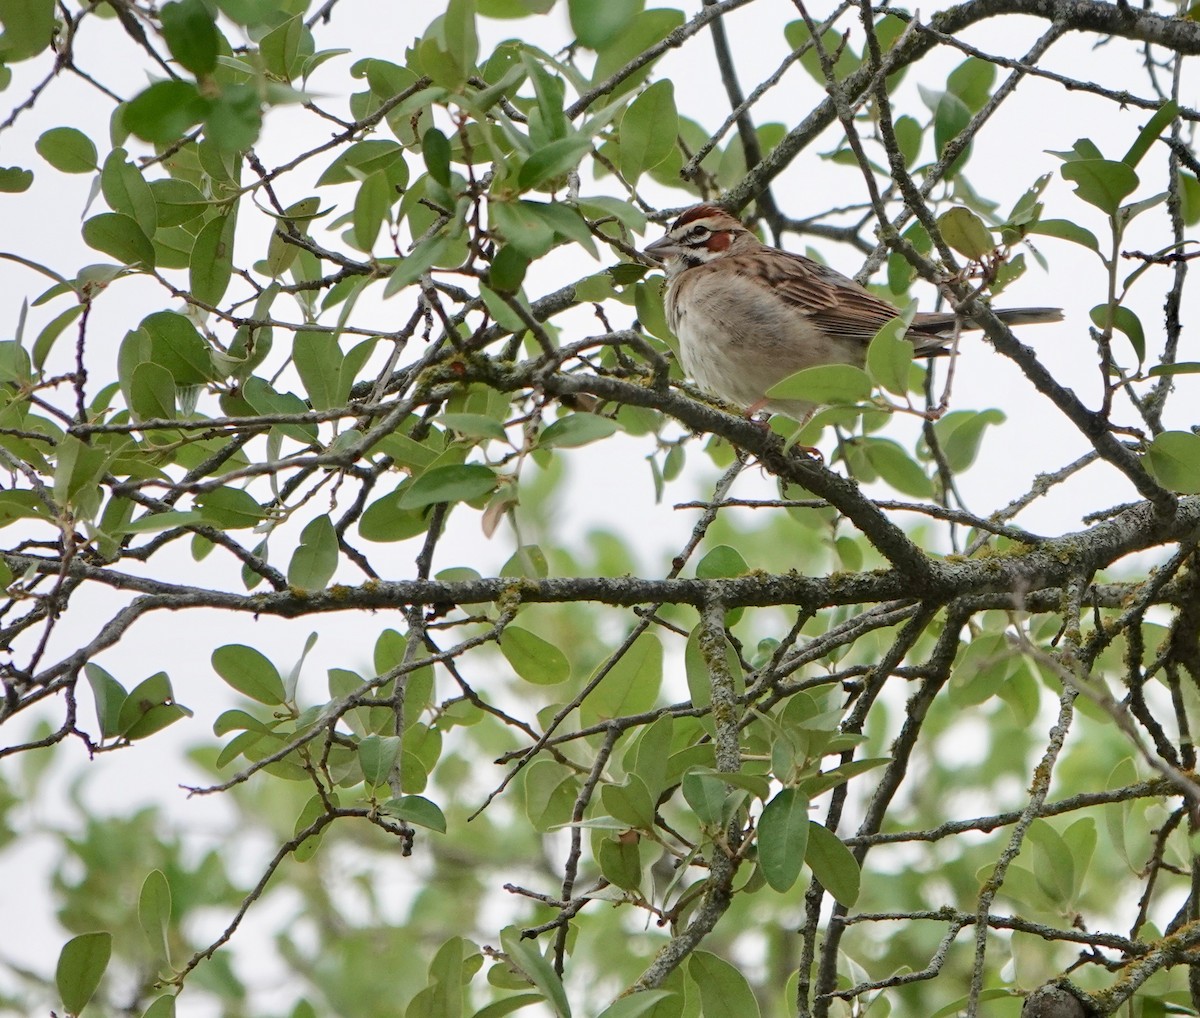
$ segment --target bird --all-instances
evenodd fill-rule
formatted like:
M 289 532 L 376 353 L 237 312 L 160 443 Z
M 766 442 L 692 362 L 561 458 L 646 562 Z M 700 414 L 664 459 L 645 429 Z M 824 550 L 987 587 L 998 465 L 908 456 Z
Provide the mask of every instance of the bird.
M 818 407 L 809 401 L 768 397 L 768 390 L 799 370 L 830 364 L 864 365 L 871 338 L 900 311 L 850 278 L 807 257 L 764 244 L 737 218 L 714 204 L 699 204 L 682 212 L 663 237 L 644 248 L 644 255 L 664 268 L 667 282 L 665 305 L 668 323 L 678 339 L 683 371 L 703 389 L 753 416 L 762 409 L 805 422 Z M 950 312 L 918 312 L 905 337 L 913 343 L 916 356 L 924 358 L 949 353 L 957 329 L 981 327 Z M 1062 309 L 1045 307 L 997 310 L 996 315 L 1009 326 L 1062 321 Z

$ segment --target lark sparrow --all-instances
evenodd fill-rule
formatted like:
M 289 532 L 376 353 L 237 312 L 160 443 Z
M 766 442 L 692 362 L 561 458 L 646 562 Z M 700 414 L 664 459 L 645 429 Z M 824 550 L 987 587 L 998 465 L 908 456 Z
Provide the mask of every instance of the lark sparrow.
M 899 311 L 849 278 L 808 258 L 765 245 L 732 215 L 714 205 L 700 204 L 682 213 L 663 238 L 647 246 L 644 254 L 664 265 L 668 282 L 665 301 L 669 323 L 678 338 L 683 369 L 699 386 L 752 414 L 762 409 L 804 421 L 815 406 L 803 400 L 769 398 L 766 391 L 793 373 L 814 366 L 837 363 L 863 366 L 869 343 L 878 330 Z M 919 358 L 948 353 L 957 317 L 952 313 L 918 312 L 906 337 L 913 343 Z M 1012 325 L 1061 321 L 1060 308 L 1028 308 L 996 311 L 1001 320 Z M 976 327 L 968 319 L 961 327 Z

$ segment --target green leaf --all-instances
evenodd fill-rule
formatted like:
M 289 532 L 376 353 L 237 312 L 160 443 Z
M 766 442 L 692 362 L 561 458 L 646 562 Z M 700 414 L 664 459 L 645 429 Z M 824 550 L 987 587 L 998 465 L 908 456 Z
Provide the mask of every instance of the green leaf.
M 577 166 L 582 156 L 591 148 L 592 140 L 585 136 L 573 136 L 552 141 L 536 150 L 523 164 L 518 175 L 518 184 L 521 190 L 535 190 L 550 182 L 562 177 L 569 171 Z M 511 237 L 510 242 L 517 243 Z
M 985 429 L 989 426 L 1001 424 L 1007 419 L 1003 412 L 994 408 L 979 412 L 971 411 L 952 411 L 935 423 L 934 428 L 947 463 L 954 472 L 963 472 L 973 464 L 978 453 Z
M 1143 461 L 1149 471 L 1159 483 L 1169 490 L 1185 494 L 1200 494 L 1200 436 L 1185 431 L 1165 431 L 1155 436 L 1147 448 Z
M 417 478 L 400 499 L 399 508 L 412 510 L 439 503 L 451 503 L 476 499 L 495 490 L 498 478 L 493 469 L 477 464 L 460 464 L 433 468 Z
M 302 530 L 299 544 L 292 556 L 287 573 L 289 585 L 309 591 L 322 590 L 327 586 L 337 567 L 339 555 L 339 543 L 333 523 L 327 514 L 312 519 Z
M 605 80 L 655 43 L 660 41 L 685 22 L 684 11 L 676 9 L 657 8 L 644 11 L 633 18 L 622 32 L 598 54 L 592 73 L 592 84 Z M 651 61 L 638 71 L 630 75 L 613 88 L 609 95 L 610 100 L 615 99 L 640 85 L 645 79 L 657 61 Z M 631 205 L 627 202 L 618 202 L 628 209 Z
M 138 898 L 138 920 L 155 959 L 165 964 L 170 965 L 169 934 L 172 906 L 172 897 L 167 878 L 161 870 L 155 869 L 150 872 L 143 882 Z
M 570 677 L 570 663 L 560 649 L 537 635 L 511 624 L 500 634 L 499 645 L 502 653 L 517 675 L 529 682 L 541 685 L 553 685 L 564 681 Z
M 260 720 L 247 712 L 237 709 L 230 709 L 222 713 L 213 724 L 214 735 L 222 736 L 234 731 L 252 731 L 266 734 L 270 732 L 271 728 Z
M 400 263 L 393 271 L 386 283 L 383 296 L 388 297 L 416 281 L 437 262 L 444 257 L 452 242 L 452 238 L 444 235 L 436 235 L 420 242 Z
M 619 998 L 601 1013 L 598 1018 L 641 1018 L 649 1013 L 659 1003 L 679 996 L 666 990 L 644 990 Z
M 629 891 L 635 891 L 640 887 L 642 876 L 642 862 L 638 835 L 621 832 L 616 832 L 600 841 L 596 857 L 601 873 L 608 882 L 618 888 Z
M 810 820 L 809 836 L 805 859 L 814 876 L 839 903 L 848 908 L 853 906 L 858 897 L 860 884 L 860 870 L 857 862 L 847 847 L 836 835 L 820 824 Z
M 1139 179 L 1133 168 L 1124 162 L 1101 159 L 1078 159 L 1066 163 L 1059 169 L 1063 177 L 1075 184 L 1075 193 L 1084 201 L 1100 209 L 1110 216 L 1115 215 L 1124 199 L 1138 187 Z
M 263 37 L 259 44 L 260 52 L 267 71 L 279 79 L 289 82 L 298 68 L 298 60 L 307 31 L 301 15 L 297 13 L 283 22 Z
M 422 140 L 422 154 L 427 168 L 431 177 L 445 188 L 450 186 L 450 170 L 451 148 L 450 142 L 444 134 L 435 127 L 431 127 L 424 134 Z
M 193 183 L 175 178 L 162 178 L 148 183 L 157 208 L 157 222 L 160 229 L 184 224 L 192 221 L 204 213 L 210 204 L 201 191 Z
M 232 275 L 233 246 L 236 223 L 236 211 L 213 217 L 202 229 L 193 244 L 189 267 L 190 285 L 194 297 L 203 303 L 214 306 L 219 303 L 225 293 Z
M 933 495 L 933 485 L 919 465 L 913 461 L 903 447 L 894 441 L 880 438 L 860 439 L 860 446 L 870 464 L 884 481 L 901 493 L 917 498 L 927 498 Z
M 142 140 L 161 145 L 175 142 L 206 117 L 210 108 L 210 101 L 202 97 L 193 83 L 178 80 L 156 82 L 129 101 L 123 109 L 122 121 L 131 133 Z
M 1043 220 L 1028 226 L 1028 232 L 1067 240 L 1099 253 L 1099 244 L 1097 238 L 1088 230 L 1068 220 Z
M 745 976 L 733 965 L 721 958 L 706 951 L 697 950 L 687 959 L 687 975 L 696 985 L 699 991 L 703 1018 L 757 1018 L 760 1014 L 759 1005 Z
M 881 328 L 872 339 L 867 352 L 866 367 L 871 380 L 887 391 L 902 397 L 907 395 L 914 353 L 913 344 L 904 338 L 911 321 L 911 314 L 905 314 L 892 319 Z
M 648 831 L 653 828 L 655 815 L 655 802 L 643 780 L 636 775 L 629 775 L 622 785 L 606 784 L 601 787 L 601 800 L 604 810 L 618 821 L 632 828 Z
M 65 944 L 59 955 L 56 971 L 56 985 L 66 1011 L 72 1015 L 78 1015 L 88 1003 L 98 986 L 111 956 L 112 936 L 107 931 L 80 934 Z
M 934 107 L 934 132 L 935 150 L 939 158 L 943 155 L 948 144 L 958 136 L 971 121 L 971 111 L 961 98 L 951 92 L 942 92 L 938 98 Z M 930 97 L 922 91 L 927 103 Z M 962 156 L 955 165 L 961 165 Z
M 173 702 L 173 690 L 167 673 L 160 671 L 140 683 L 131 690 L 122 705 L 117 724 L 120 734 L 131 741 L 147 737 L 184 716 L 191 716 L 191 711 Z
M 175 995 L 165 994 L 156 999 L 142 1014 L 141 1018 L 175 1018 L 176 1013 L 175 1004 Z
M 1003 633 L 987 632 L 975 636 L 965 647 L 957 659 L 950 685 L 950 703 L 957 708 L 974 706 L 990 700 L 1021 666 L 1021 656 L 1014 648 Z
M 1112 327 L 1126 336 L 1132 346 L 1139 365 L 1144 361 L 1146 344 L 1143 330 L 1139 317 L 1128 307 L 1121 304 L 1112 309 Z M 1091 321 L 1099 329 L 1104 330 L 1109 327 L 1110 305 L 1101 304 L 1092 308 L 1090 314 Z
M 593 0 L 568 0 L 568 10 L 571 27 L 580 45 L 595 50 L 602 50 L 618 39 L 630 26 L 631 21 L 643 10 L 645 0 L 604 0 L 600 3 Z
M 799 399 L 818 404 L 841 403 L 855 403 L 869 398 L 872 385 L 870 377 L 862 369 L 846 364 L 830 364 L 801 370 L 794 373 L 768 390 L 767 395 L 774 399 Z
M 1200 373 L 1200 362 L 1190 361 L 1192 362 L 1178 362 L 1171 364 L 1162 364 L 1151 367 L 1146 373 L 1150 377 L 1179 374 L 1195 374 Z
M 160 365 L 150 362 L 145 362 L 137 365 L 132 375 L 130 395 L 130 411 L 138 421 L 176 418 L 176 387 L 169 371 Z
M 442 24 L 442 31 L 448 52 L 465 71 L 469 72 L 474 69 L 479 55 L 479 44 L 475 23 L 475 0 L 449 0 Z
M 972 56 L 966 59 L 948 75 L 946 83 L 948 91 L 957 96 L 971 112 L 978 112 L 991 97 L 991 92 L 997 73 L 997 67 L 992 62 Z
M 354 245 L 360 250 L 369 252 L 373 248 L 382 225 L 387 217 L 393 200 L 397 196 L 384 171 L 376 171 L 367 176 L 359 188 L 355 198 L 353 214 L 353 229 Z
M 224 486 L 217 489 L 197 495 L 195 501 L 203 510 L 205 520 L 227 529 L 242 529 L 256 526 L 266 515 L 259 503 L 245 490 Z
M 275 665 L 258 650 L 238 643 L 217 648 L 212 654 L 212 664 L 214 669 L 227 684 L 247 697 L 269 706 L 278 706 L 285 702 L 285 692 L 282 679 Z
M 312 404 L 315 409 L 328 409 L 340 405 L 340 380 L 344 359 L 337 339 L 332 333 L 303 330 L 296 333 L 293 345 L 293 362 Z
M 401 541 L 425 532 L 428 526 L 423 510 L 401 510 L 399 502 L 411 486 L 410 482 L 404 482 L 393 491 L 381 497 L 369 505 L 358 522 L 358 532 L 364 539 L 375 542 L 386 542 Z
M 472 413 L 442 413 L 435 420 L 442 425 L 465 438 L 507 441 L 507 436 L 503 424 L 495 418 L 486 414 Z
M 557 237 L 580 245 L 594 258 L 599 259 L 599 253 L 594 239 L 578 208 L 561 202 L 530 202 L 528 204 L 534 214 L 554 230 Z M 582 299 L 577 289 L 577 301 Z
M 1045 820 L 1035 819 L 1027 831 L 1027 839 L 1030 849 L 1030 868 L 1040 889 L 1052 903 L 1060 907 L 1068 907 L 1071 903 L 1075 878 L 1074 862 L 1066 845 L 1059 833 Z
M 741 553 L 736 549 L 726 545 L 720 545 L 707 552 L 696 566 L 696 578 L 701 579 L 730 578 L 744 575 L 750 571 L 749 567 Z
M 96 664 L 88 661 L 84 670 L 93 694 L 99 728 L 103 739 L 115 737 L 121 732 L 119 721 L 122 707 L 127 696 L 126 690 L 112 675 Z
M 919 156 L 923 135 L 923 129 L 916 119 L 905 114 L 896 120 L 894 126 L 894 132 L 898 146 L 906 164 L 910 166 L 916 162 Z
M 985 988 L 979 993 L 977 998 L 980 1003 L 984 1003 L 996 1000 L 1026 997 L 1025 993 L 1019 990 L 996 987 L 994 988 Z M 930 1018 L 956 1018 L 966 1010 L 970 997 L 964 996 L 957 1000 L 939 1009 L 930 1016 Z
M 140 327 L 150 339 L 150 355 L 154 363 L 166 369 L 177 386 L 200 385 L 220 377 L 214 366 L 209 345 L 187 317 L 172 311 L 154 312 L 141 321 Z
M 663 675 L 663 646 L 654 634 L 643 633 L 608 672 L 598 687 L 585 702 L 584 711 L 588 716 L 606 719 L 649 710 L 656 702 Z
M 524 993 L 508 996 L 487 1005 L 474 1013 L 471 1018 L 504 1018 L 514 1012 L 530 1005 L 540 1003 L 543 999 L 541 994 Z M 524 2 L 524 0 L 495 0 L 496 3 L 511 3 Z M 523 11 L 521 16 L 527 16 L 528 11 Z M 482 0 L 484 4 L 490 0 Z
M 13 166 L 15 167 L 0 167 L 0 193 L 21 193 L 29 189 L 32 184 L 34 177 L 32 171 Z
M 419 795 L 407 795 L 397 798 L 390 799 L 381 807 L 383 811 L 408 822 L 441 833 L 447 833 L 447 824 L 443 812 L 435 803 Z
M 6 64 L 19 62 L 40 54 L 50 46 L 55 30 L 55 5 L 53 0 L 6 0 L 0 7 L 0 21 L 4 26 L 4 31 L 0 38 L 0 63 Z
M 64 330 L 81 315 L 85 307 L 85 304 L 75 304 L 59 315 L 42 329 L 33 345 L 33 365 L 40 371 L 43 367 L 54 343 Z
M 538 446 L 544 449 L 551 448 L 576 448 L 608 437 L 620 430 L 620 426 L 615 420 L 589 413 L 574 413 L 554 421 L 542 431 L 538 437 Z
M 796 20 L 785 25 L 784 34 L 787 44 L 794 50 L 798 50 L 807 45 L 807 50 L 800 58 L 801 65 L 822 88 L 826 86 L 825 74 L 817 48 L 810 44 L 812 37 L 805 20 Z M 858 58 L 852 47 L 844 45 L 845 41 L 837 30 L 831 27 L 823 34 L 821 41 L 828 55 L 838 54 L 833 67 L 834 77 L 841 80 L 858 65 Z
M 501 945 L 511 964 L 518 968 L 543 995 L 553 1008 L 558 1018 L 570 1018 L 571 1011 L 561 980 L 550 964 L 537 948 L 535 941 L 522 939 L 520 927 L 510 926 L 502 930 L 500 936 Z
M 69 127 L 57 127 L 44 132 L 37 141 L 35 146 L 39 154 L 56 169 L 66 173 L 85 173 L 93 171 L 98 168 L 98 155 L 95 145 L 87 136 L 77 129 Z
M 727 793 L 725 783 L 721 778 L 709 772 L 701 772 L 693 770 L 684 775 L 681 786 L 685 800 L 692 809 L 698 821 L 705 827 L 714 828 L 720 825 L 724 817 L 724 807 Z
M 489 200 L 488 213 L 492 226 L 497 229 L 505 240 L 528 259 L 535 260 L 548 252 L 554 242 L 554 230 L 524 201 L 503 201 Z
M 326 814 L 327 807 L 321 795 L 315 793 L 306 803 L 295 823 L 293 833 L 294 837 L 317 821 L 321 817 Z M 314 857 L 330 825 L 326 824 L 317 832 L 308 836 L 298 845 L 293 854 L 298 862 L 307 862 Z M 335 806 L 338 802 L 338 796 L 334 793 L 329 797 Z
M 403 159 L 404 148 L 392 140 L 371 138 L 358 142 L 344 149 L 325 170 L 317 181 L 317 186 L 355 182 L 376 171 L 383 171 L 392 187 L 404 187 L 408 181 L 407 165 Z
M 1122 160 L 1123 163 L 1134 169 L 1146 153 L 1179 112 L 1178 104 L 1173 100 L 1168 100 L 1157 110 L 1150 120 L 1143 128 Z
M 950 209 L 937 218 L 937 224 L 943 238 L 949 246 L 972 261 L 978 261 L 996 249 L 995 241 L 981 219 L 969 209 L 963 206 L 957 206 Z
M 149 238 L 134 219 L 121 213 L 102 213 L 89 219 L 84 223 L 82 233 L 84 241 L 91 247 L 115 258 L 123 264 L 151 269 L 155 267 L 155 254 L 153 245 Z
M 397 736 L 383 737 L 376 735 L 370 735 L 359 741 L 358 754 L 363 773 L 368 785 L 378 786 L 386 783 L 401 749 L 401 739 Z
M 520 59 L 534 87 L 536 99 L 536 109 L 530 123 L 529 147 L 536 149 L 552 142 L 566 138 L 572 131 L 564 112 L 565 82 L 532 52 L 525 51 L 520 54 Z
M 650 85 L 625 111 L 620 124 L 620 162 L 622 174 L 630 184 L 635 184 L 642 173 L 660 163 L 675 149 L 678 130 L 678 117 L 675 106 L 673 84 L 668 78 Z M 609 4 L 592 5 L 607 9 Z
M 180 0 L 163 5 L 160 12 L 163 36 L 172 55 L 182 66 L 197 76 L 210 75 L 216 69 L 220 37 L 212 17 L 203 0 Z
M 514 295 L 520 288 L 529 264 L 529 259 L 514 247 L 506 244 L 497 251 L 492 258 L 488 273 L 487 281 L 495 291 Z M 525 329 L 524 320 L 502 301 L 494 303 L 489 301 L 488 305 L 497 321 L 504 317 L 508 322 L 507 327 L 519 332 Z M 488 301 L 488 292 L 485 288 L 483 296 Z
M 1185 224 L 1190 227 L 1200 221 L 1200 181 L 1192 174 L 1180 171 L 1177 176 L 1179 187 L 1181 214 Z
M 225 85 L 218 97 L 211 102 L 205 118 L 204 127 L 205 137 L 217 150 L 228 153 L 239 153 L 250 147 L 257 141 L 262 126 L 262 99 L 258 89 L 253 83 Z
M 797 879 L 803 865 L 809 834 L 809 799 L 796 788 L 784 788 L 767 803 L 762 812 L 758 829 L 759 865 L 768 884 L 778 892 L 789 890 Z

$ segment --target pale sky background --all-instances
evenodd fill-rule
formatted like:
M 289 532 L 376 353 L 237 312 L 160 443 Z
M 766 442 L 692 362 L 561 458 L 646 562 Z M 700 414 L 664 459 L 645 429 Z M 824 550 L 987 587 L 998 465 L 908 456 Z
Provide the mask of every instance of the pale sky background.
M 197 716 L 132 749 L 87 762 L 77 742 L 62 746 L 43 800 L 29 806 L 29 824 L 73 828 L 79 823 L 65 797 L 69 781 L 86 772 L 90 801 L 124 812 L 134 800 L 162 802 L 181 827 L 220 839 L 228 815 L 219 797 L 185 800 L 177 784 L 193 777 L 176 760 L 177 746 L 210 739 L 212 721 L 234 698 L 208 665 L 216 643 L 248 642 L 288 669 L 310 630 L 323 634 L 306 665 L 301 690 L 323 691 L 327 666 L 345 663 L 345 646 L 371 647 L 381 628 L 402 625 L 398 615 L 349 614 L 291 622 L 191 612 L 143 619 L 98 662 L 121 678 L 136 682 L 168 662 L 177 695 Z M 969 174 L 977 189 L 1008 208 L 1040 174 L 1055 174 L 1045 197 L 1049 217 L 1073 218 L 1101 236 L 1102 216 L 1073 198 L 1046 149 L 1069 149 L 1078 136 L 1091 136 L 1110 158 L 1120 158 L 1149 115 L 1035 79 L 1024 82 L 976 143 Z M 671 504 L 704 496 L 715 473 L 696 443 L 689 447 L 689 471 L 656 506 L 644 441 L 621 437 L 568 454 L 574 493 L 558 507 L 560 541 L 576 547 L 597 526 L 635 542 L 645 574 L 657 576 L 690 531 L 696 513 L 675 511 Z M 0 195 L 0 245 L 70 274 L 81 264 L 108 260 L 83 246 L 78 233 L 92 179 L 56 173 L 32 151 L 40 132 L 65 123 L 90 133 L 104 157 L 109 102 L 66 74 L 0 140 L 0 164 L 33 167 L 34 189 L 23 195 Z M 951 409 L 1000 407 L 1010 420 L 989 433 L 976 467 L 958 480 L 971 511 L 985 516 L 1026 490 L 1035 473 L 1060 467 L 1087 450 L 1083 440 L 1010 364 L 977 339 L 964 340 Z M 1086 333 L 1088 310 L 1104 289 L 1097 259 L 1065 242 L 1043 240 L 1049 275 L 1034 265 L 998 304 L 1064 306 L 1067 322 L 1023 331 L 1021 338 L 1090 405 L 1098 403 L 1096 353 Z M 317 26 L 318 48 L 348 47 L 352 52 L 318 71 L 310 84 L 323 106 L 341 114 L 343 73 L 357 56 L 401 56 L 436 5 L 341 0 L 330 26 Z M 33 877 L 50 842 L 31 837 L 0 855 L 6 872 L 27 874 L 0 892 L 0 914 L 21 917 L 20 936 L 5 936 L 0 953 L 32 968 L 49 972 L 65 935 L 55 925 L 43 887 Z M 836 124 L 773 185 L 783 211 L 798 218 L 862 196 L 857 177 L 816 158 L 836 145 L 840 130 Z M 1136 498 L 1133 488 L 1113 470 L 1099 464 L 1020 516 L 1022 527 L 1049 535 L 1080 528 L 1080 513 Z M 127 279 L 97 302 L 90 327 L 92 378 L 108 380 L 123 332 L 150 311 L 177 306 L 154 283 Z M 763 0 L 726 18 L 746 92 L 787 54 L 781 27 L 798 16 L 788 0 Z M 708 38 L 701 38 L 662 59 L 654 77 L 673 77 L 679 109 L 709 127 L 721 122 L 727 109 Z M 1148 95 L 1138 57 L 1124 43 L 1094 51 L 1091 38 L 1071 37 L 1056 44 L 1045 64 L 1068 74 Z M 90 20 L 80 50 L 80 64 L 121 95 L 130 96 L 145 86 L 144 72 L 115 25 Z M 478 514 L 459 510 L 439 551 L 437 567 L 469 563 L 485 575 L 496 573 L 514 544 L 506 527 L 490 542 L 480 534 Z M 270 168 L 323 137 L 325 126 L 296 108 L 272 112 L 257 151 Z M 483 53 L 504 38 L 519 37 L 556 52 L 570 38 L 564 3 L 548 15 L 519 22 L 479 22 Z M 797 66 L 755 110 L 757 121 L 779 120 L 790 126 L 820 100 L 820 88 Z M 5 260 L 0 265 L 0 339 L 13 335 L 23 299 L 34 299 L 49 282 Z M 1005 18 L 964 36 L 982 48 L 1016 57 L 1047 27 L 1041 20 Z M 558 250 L 525 285 L 533 297 L 602 267 L 578 249 Z M 113 609 L 111 596 L 85 593 L 72 601 L 71 624 L 56 642 L 58 649 L 88 639 Z M 1142 317 L 1152 357 L 1160 344 L 1162 296 L 1169 282 L 1167 270 L 1153 270 L 1143 281 L 1132 304 Z M 414 544 L 369 547 L 373 563 L 396 579 L 411 576 Z M 45 59 L 16 66 L 2 109 L 22 100 L 48 66 Z M 236 942 L 249 951 L 283 903 L 273 898 L 254 910 Z M 331 157 L 320 157 L 289 177 L 279 198 L 286 204 L 301 198 Z M 412 297 L 404 295 L 358 315 L 390 329 L 408 316 Z M 262 256 L 268 229 L 263 216 L 253 230 L 239 231 L 240 264 Z M 1197 385 L 1185 375 L 1167 420 L 1188 427 Z M 270 846 L 247 846 L 233 863 L 235 875 L 253 881 Z M 837 268 L 852 274 L 862 261 L 849 247 L 813 244 Z M 738 482 L 734 495 L 774 497 L 774 486 L 751 469 Z M 67 305 L 60 303 L 29 310 L 28 341 Z M 947 72 L 963 58 L 955 51 L 921 64 L 921 81 L 934 87 L 933 67 Z M 181 547 L 175 579 L 204 581 L 207 564 L 198 571 Z M 646 184 L 642 193 L 665 206 L 686 205 L 687 197 Z M 909 444 L 916 424 L 897 419 L 884 434 Z M 324 190 L 322 204 L 346 209 L 351 189 Z M 598 325 L 587 309 L 573 314 L 581 336 L 597 332 Z M 1124 247 L 1151 249 L 1159 244 L 1135 227 Z M 1147 215 L 1154 237 L 1167 236 L 1161 208 Z M 397 891 L 410 886 L 416 871 L 403 866 L 393 875 Z M 916 102 L 912 72 L 899 91 L 899 104 Z M 24 716 L 4 731 L 5 743 L 25 733 Z M 1144 179 L 1138 198 L 1163 189 L 1166 181 Z M 179 1014 L 199 1015 L 194 996 L 183 995 Z M 626 325 L 632 309 L 613 307 L 613 327 Z M 1179 359 L 1200 359 L 1187 332 Z M 1148 174 L 1165 165 L 1155 150 L 1142 165 Z M 602 180 L 584 193 L 615 193 L 612 180 Z M 80 714 L 91 723 L 91 696 L 83 694 Z M 69 336 L 61 339 L 55 357 L 69 357 Z M 362 575 L 343 568 L 337 578 L 358 583 Z M 4 773 L 12 780 L 19 762 L 9 760 Z M 753 514 L 743 510 L 737 518 L 753 527 Z M 1135 425 L 1132 412 L 1117 418 Z

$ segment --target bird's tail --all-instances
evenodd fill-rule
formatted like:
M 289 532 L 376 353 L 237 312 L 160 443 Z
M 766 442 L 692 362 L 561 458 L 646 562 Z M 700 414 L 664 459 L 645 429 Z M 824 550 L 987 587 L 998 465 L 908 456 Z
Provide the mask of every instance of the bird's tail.
M 995 315 L 1006 324 L 1012 326 L 1053 323 L 1064 320 L 1062 308 L 1036 307 L 1027 308 L 993 309 Z M 954 329 L 957 317 L 954 312 L 920 312 L 915 315 L 911 331 L 921 334 L 930 335 L 949 334 Z M 961 329 L 978 329 L 982 327 L 970 318 L 962 320 Z
M 996 310 L 995 313 L 1002 322 L 1009 325 L 1026 325 L 1056 323 L 1064 319 L 1062 308 L 1041 307 L 1039 308 L 1020 308 Z
M 918 312 L 906 337 L 913 342 L 918 356 L 925 357 L 944 355 L 948 352 L 956 328 L 963 330 L 977 330 L 983 327 L 972 319 L 960 319 L 952 312 Z M 994 309 L 994 313 L 1001 321 L 1010 326 L 1018 326 L 1059 322 L 1063 320 L 1063 313 L 1061 308 L 1040 307 L 1028 308 Z

